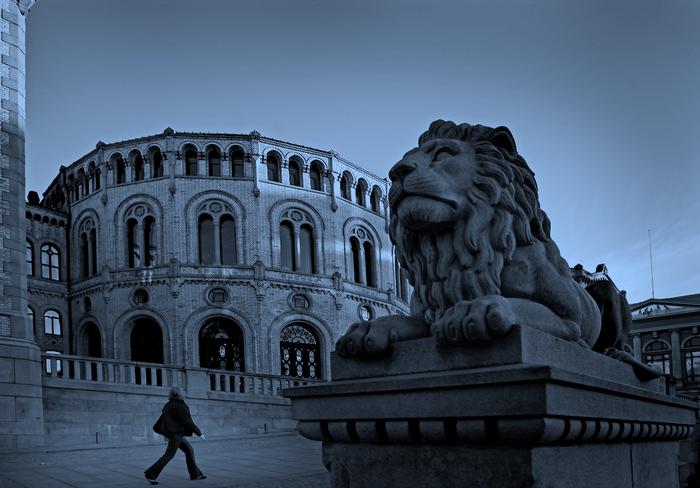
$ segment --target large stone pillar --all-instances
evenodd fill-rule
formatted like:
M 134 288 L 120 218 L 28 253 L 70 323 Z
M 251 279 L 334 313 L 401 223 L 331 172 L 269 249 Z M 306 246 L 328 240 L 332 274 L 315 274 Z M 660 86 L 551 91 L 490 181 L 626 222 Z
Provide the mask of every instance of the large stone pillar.
M 477 488 L 558 488 L 603 487 L 638 488 L 679 487 L 678 464 L 679 441 L 687 437 L 695 425 L 695 403 L 667 395 L 663 379 L 640 381 L 628 365 L 531 328 L 517 326 L 506 336 L 481 345 L 458 347 L 441 346 L 432 338 L 398 342 L 387 357 L 359 361 L 333 355 L 331 362 L 333 382 L 285 390 L 284 394 L 292 399 L 293 417 L 299 419 L 298 429 L 305 437 L 323 442 L 323 462 L 331 472 L 332 488 L 354 488 L 412 486 L 443 488 L 467 486 Z
M 27 316 L 27 274 L 25 258 L 26 229 L 25 224 L 25 39 L 25 15 L 34 2 L 33 0 L 0 0 L 0 53 L 1 57 L 0 68 L 0 119 L 2 134 L 0 141 L 0 392 L 0 448 L 28 447 L 41 444 L 43 431 L 42 383 L 40 350 L 34 340 L 32 328 Z

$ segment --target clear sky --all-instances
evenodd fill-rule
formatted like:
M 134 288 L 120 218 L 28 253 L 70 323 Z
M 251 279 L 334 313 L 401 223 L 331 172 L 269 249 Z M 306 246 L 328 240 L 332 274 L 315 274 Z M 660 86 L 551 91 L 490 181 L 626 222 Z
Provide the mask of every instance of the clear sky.
M 98 140 L 109 142 L 158 133 L 169 126 L 176 130 L 247 133 L 254 129 L 267 136 L 338 152 L 343 156 L 384 176 L 434 118 L 511 128 L 520 151 L 537 175 L 541 204 L 552 220 L 552 234 L 571 266 L 579 262 L 591 270 L 602 261 L 632 302 L 651 297 L 648 233 L 651 229 L 657 298 L 700 292 L 700 3 L 695 0 L 534 0 L 432 1 L 342 0 L 38 0 L 27 18 L 27 189 L 43 192 L 62 164 L 69 164 L 93 148 Z

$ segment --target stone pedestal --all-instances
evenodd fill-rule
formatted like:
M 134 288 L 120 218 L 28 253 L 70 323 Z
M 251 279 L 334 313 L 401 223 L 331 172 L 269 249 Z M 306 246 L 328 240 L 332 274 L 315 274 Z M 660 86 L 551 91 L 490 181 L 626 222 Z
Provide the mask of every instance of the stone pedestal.
M 415 486 L 428 487 L 565 487 L 604 486 L 650 488 L 678 486 L 677 456 L 679 441 L 689 435 L 695 423 L 694 404 L 666 395 L 663 379 L 640 383 L 630 366 L 536 330 L 516 327 L 510 334 L 491 343 L 467 347 L 438 346 L 432 338 L 398 343 L 386 359 L 363 361 L 332 357 L 333 382 L 288 390 L 284 393 L 292 399 L 293 416 L 299 420 L 298 429 L 305 437 L 323 442 L 323 462 L 332 473 L 333 487 Z

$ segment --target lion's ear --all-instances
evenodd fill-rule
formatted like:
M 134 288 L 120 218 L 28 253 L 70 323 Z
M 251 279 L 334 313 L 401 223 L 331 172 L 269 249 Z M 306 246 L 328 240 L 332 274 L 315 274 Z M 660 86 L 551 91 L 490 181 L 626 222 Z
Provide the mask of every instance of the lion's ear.
M 517 150 L 513 135 L 507 127 L 501 126 L 494 129 L 493 135 L 491 139 L 491 142 L 498 147 L 503 149 L 510 154 L 514 155 L 517 154 Z

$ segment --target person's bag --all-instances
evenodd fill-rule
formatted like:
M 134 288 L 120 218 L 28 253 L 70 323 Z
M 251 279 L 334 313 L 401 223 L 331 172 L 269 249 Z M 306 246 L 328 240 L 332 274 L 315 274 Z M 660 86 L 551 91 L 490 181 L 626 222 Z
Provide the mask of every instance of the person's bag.
M 156 433 L 160 435 L 164 435 L 164 433 L 162 428 L 163 414 L 164 416 L 163 412 L 158 419 L 157 419 L 152 428 L 152 430 Z

